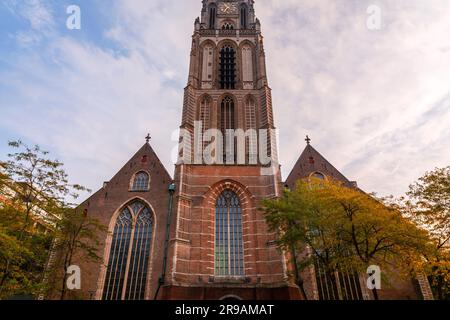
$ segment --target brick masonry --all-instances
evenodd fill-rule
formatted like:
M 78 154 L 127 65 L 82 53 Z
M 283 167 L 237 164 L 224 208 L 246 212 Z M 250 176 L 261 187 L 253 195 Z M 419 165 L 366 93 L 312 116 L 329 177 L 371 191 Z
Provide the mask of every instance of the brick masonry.
M 152 210 L 154 221 L 154 240 L 152 244 L 151 260 L 149 264 L 149 274 L 146 293 L 147 298 L 152 298 L 158 285 L 158 280 L 162 272 L 163 251 L 169 196 L 168 187 L 172 179 L 149 144 L 145 144 L 125 165 L 108 183 L 87 200 L 81 204 L 79 208 L 86 209 L 90 217 L 97 219 L 109 229 L 109 233 L 100 235 L 101 243 L 99 247 L 98 254 L 102 259 L 101 263 L 84 263 L 78 260 L 74 263 L 80 265 L 82 272 L 82 298 L 87 299 L 101 299 L 106 268 L 109 255 L 111 240 L 116 218 L 125 205 L 136 199 L 140 200 L 148 205 Z M 149 192 L 134 192 L 130 190 L 134 174 L 144 170 L 151 175 Z
M 280 299 L 304 299 L 290 276 L 293 269 L 288 257 L 275 246 L 276 235 L 267 228 L 263 214 L 259 209 L 261 200 L 280 196 L 283 185 L 277 160 L 275 136 L 269 136 L 267 140 L 258 143 L 269 146 L 269 155 L 273 161 L 270 169 L 261 165 L 215 165 L 193 164 L 184 160 L 194 158 L 195 144 L 183 142 L 180 160 L 175 169 L 174 182 L 149 144 L 145 144 L 105 186 L 79 206 L 90 215 L 109 227 L 109 233 L 100 235 L 101 241 L 98 252 L 102 259 L 100 263 L 85 263 L 78 261 L 82 269 L 82 297 L 86 299 L 101 299 L 112 238 L 111 234 L 118 215 L 127 203 L 137 198 L 151 207 L 154 221 L 154 234 L 148 271 L 145 299 L 153 299 L 158 291 L 157 299 L 220 299 L 224 298 L 273 300 Z M 195 121 L 202 120 L 201 104 L 204 97 L 208 97 L 210 102 L 206 123 L 208 128 L 221 128 L 221 102 L 228 95 L 234 102 L 234 125 L 236 129 L 247 130 L 248 123 L 256 125 L 255 129 L 274 129 L 271 91 L 267 80 L 264 48 L 260 22 L 255 16 L 252 0 L 239 0 L 237 4 L 246 6 L 247 26 L 242 26 L 239 13 L 217 11 L 214 27 L 209 26 L 211 5 L 220 4 L 221 0 L 204 0 L 200 18 L 195 21 L 188 81 L 184 94 L 181 127 L 193 135 Z M 215 277 L 215 207 L 218 196 L 227 188 L 237 194 L 242 207 L 245 276 L 237 278 Z M 345 177 L 312 147 L 309 143 L 284 184 L 292 189 L 298 180 L 317 172 L 339 180 L 350 186 L 357 186 Z M 236 50 L 236 81 L 234 89 L 220 90 L 220 51 L 226 45 Z M 166 275 L 162 284 L 158 281 L 163 273 L 164 249 L 169 203 L 168 187 L 173 181 L 176 186 L 169 230 Z M 417 298 L 412 284 L 403 282 L 381 296 L 386 299 L 407 298 Z M 151 176 L 149 192 L 131 192 L 130 188 L 134 175 L 144 170 Z M 313 267 L 302 272 L 308 299 L 318 299 Z M 249 98 L 256 103 L 254 112 L 246 112 L 246 102 Z M 234 24 L 234 30 L 221 30 L 221 23 Z

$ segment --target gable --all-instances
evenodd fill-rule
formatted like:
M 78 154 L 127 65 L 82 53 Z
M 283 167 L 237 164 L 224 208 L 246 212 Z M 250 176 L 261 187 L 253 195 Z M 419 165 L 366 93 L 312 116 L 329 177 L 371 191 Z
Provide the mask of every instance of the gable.
M 350 181 L 316 150 L 310 145 L 307 145 L 300 157 L 293 168 L 286 181 L 285 185 L 291 189 L 295 188 L 295 186 L 298 180 L 308 178 L 312 174 L 317 172 L 322 174 L 326 176 L 342 182 L 347 186 L 352 187 L 356 186 L 356 182 Z
M 103 187 L 86 200 L 84 201 L 82 205 L 96 200 L 99 198 L 98 194 L 103 194 L 111 196 L 115 196 L 129 193 L 134 175 L 140 172 L 145 172 L 149 174 L 150 178 L 150 191 L 161 189 L 166 190 L 172 179 L 167 171 L 150 145 L 146 143 L 113 177 L 110 181 L 104 183 Z

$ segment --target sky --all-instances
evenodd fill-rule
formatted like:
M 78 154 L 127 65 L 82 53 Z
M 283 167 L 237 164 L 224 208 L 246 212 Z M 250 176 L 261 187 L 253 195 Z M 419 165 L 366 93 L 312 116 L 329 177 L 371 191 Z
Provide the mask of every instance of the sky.
M 400 195 L 407 191 L 409 185 L 428 170 L 450 165 L 450 35 L 450 0 L 255 0 L 256 14 L 261 21 L 265 44 L 269 82 L 272 89 L 275 121 L 279 131 L 280 161 L 285 179 L 305 146 L 305 135 L 312 137 L 312 145 L 349 179 L 357 181 L 363 190 L 384 195 Z M 187 82 L 191 38 L 195 18 L 200 15 L 201 0 L 0 0 L 0 159 L 6 159 L 8 140 L 20 139 L 30 145 L 38 144 L 64 163 L 70 180 L 96 190 L 112 177 L 144 143 L 148 131 L 152 136 L 151 143 L 169 173 L 173 173 L 172 153 L 177 143 L 173 136 L 180 124 L 184 89 Z M 81 8 L 81 30 L 71 30 L 66 27 L 67 9 L 72 4 Z M 380 24 L 375 29 L 367 27 L 374 13 L 370 8 L 379 8 Z

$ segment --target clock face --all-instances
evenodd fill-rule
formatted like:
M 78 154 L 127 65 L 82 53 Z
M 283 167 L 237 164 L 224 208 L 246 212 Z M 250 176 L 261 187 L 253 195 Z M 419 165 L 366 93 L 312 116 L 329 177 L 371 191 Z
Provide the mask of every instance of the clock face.
M 219 4 L 219 12 L 222 14 L 238 14 L 238 8 L 236 3 L 225 2 Z

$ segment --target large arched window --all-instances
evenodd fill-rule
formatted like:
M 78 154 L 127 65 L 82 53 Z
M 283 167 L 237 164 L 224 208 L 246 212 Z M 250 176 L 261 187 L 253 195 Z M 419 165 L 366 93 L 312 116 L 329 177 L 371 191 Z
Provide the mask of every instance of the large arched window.
M 153 219 L 151 211 L 145 204 L 140 201 L 134 201 L 124 208 L 118 217 L 114 228 L 104 286 L 102 300 L 143 300 L 145 297 L 145 292 L 148 275 L 148 268 L 152 244 L 153 224 Z
M 232 190 L 225 190 L 219 197 L 216 203 L 215 260 L 215 274 L 218 276 L 245 276 L 244 263 L 244 253 L 242 227 L 242 210 L 238 196 Z
M 132 185 L 131 191 L 148 191 L 149 189 L 149 182 L 150 178 L 149 174 L 143 171 L 136 174 L 135 174 Z
M 219 67 L 220 75 L 220 85 L 221 89 L 235 89 L 236 73 L 236 62 L 235 64 L 236 56 L 236 52 L 232 46 L 226 45 L 221 49 L 220 54 L 220 69 Z
M 224 163 L 231 164 L 235 164 L 237 156 L 236 152 L 237 148 L 235 141 L 234 129 L 236 128 L 235 123 L 235 107 L 233 97 L 227 96 L 222 100 L 221 107 L 221 129 L 223 137 L 223 143 L 222 147 L 223 155 L 223 159 Z

